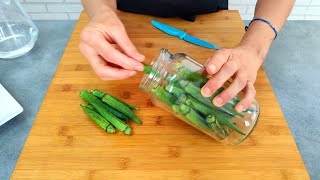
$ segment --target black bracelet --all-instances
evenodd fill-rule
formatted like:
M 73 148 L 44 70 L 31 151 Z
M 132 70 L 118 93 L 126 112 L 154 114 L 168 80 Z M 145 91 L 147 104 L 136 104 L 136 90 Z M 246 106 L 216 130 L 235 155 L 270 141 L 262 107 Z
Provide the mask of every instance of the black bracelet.
M 260 21 L 267 23 L 273 30 L 275 34 L 275 38 L 273 39 L 276 39 L 278 35 L 278 31 L 276 29 L 272 24 L 272 22 L 271 24 L 268 20 L 261 18 L 256 18 L 254 19 L 250 22 L 248 26 L 245 27 L 246 32 L 252 22 L 259 20 Z

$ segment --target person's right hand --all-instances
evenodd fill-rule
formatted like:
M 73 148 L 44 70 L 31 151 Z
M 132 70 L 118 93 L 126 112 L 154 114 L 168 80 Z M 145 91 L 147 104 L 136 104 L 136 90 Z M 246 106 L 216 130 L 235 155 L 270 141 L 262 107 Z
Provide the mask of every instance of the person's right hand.
M 95 72 L 102 80 L 118 80 L 127 78 L 134 75 L 139 71 L 142 71 L 144 67 L 141 62 L 146 58 L 139 53 L 133 44 L 130 40 L 122 23 L 114 12 L 108 12 L 105 14 L 100 14 L 99 17 L 93 17 L 90 22 L 82 31 L 80 36 L 80 40 L 79 49 L 87 59 Z M 122 51 L 116 50 L 115 45 L 119 46 Z

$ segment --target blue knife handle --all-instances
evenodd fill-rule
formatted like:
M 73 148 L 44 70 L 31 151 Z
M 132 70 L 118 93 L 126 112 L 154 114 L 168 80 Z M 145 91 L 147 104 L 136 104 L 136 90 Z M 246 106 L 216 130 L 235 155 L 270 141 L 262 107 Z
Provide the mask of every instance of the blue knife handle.
M 183 39 L 186 35 L 187 33 L 178 29 L 172 27 L 167 25 L 154 20 L 151 21 L 152 25 L 166 33 L 173 36 L 180 37 L 178 38 Z

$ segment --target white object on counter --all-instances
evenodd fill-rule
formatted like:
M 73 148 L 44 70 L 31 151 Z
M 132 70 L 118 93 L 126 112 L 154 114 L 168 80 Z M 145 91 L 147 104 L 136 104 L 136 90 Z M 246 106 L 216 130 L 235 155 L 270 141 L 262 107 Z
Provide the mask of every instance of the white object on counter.
M 0 84 L 0 126 L 2 125 L 22 112 L 23 110 L 22 106 L 14 99 L 4 87 Z

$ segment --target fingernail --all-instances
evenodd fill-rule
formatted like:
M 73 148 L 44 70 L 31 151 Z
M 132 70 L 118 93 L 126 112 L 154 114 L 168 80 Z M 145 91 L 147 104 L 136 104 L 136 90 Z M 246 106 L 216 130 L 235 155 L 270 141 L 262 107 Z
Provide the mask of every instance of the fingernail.
M 137 74 L 137 72 L 136 71 L 132 71 L 128 74 L 131 76 L 133 76 Z
M 204 64 L 205 66 L 210 62 L 211 58 L 208 58 L 205 62 Z
M 217 106 L 221 106 L 222 102 L 223 104 L 223 99 L 219 97 L 216 97 L 214 100 L 214 104 Z
M 145 59 L 145 56 L 139 53 L 138 52 L 136 56 L 137 60 L 142 61 Z
M 211 94 L 211 90 L 209 88 L 205 87 L 202 89 L 202 92 L 203 96 L 210 96 Z
M 209 65 L 209 68 L 212 73 L 216 70 L 216 66 L 214 64 L 210 64 L 212 65 Z
M 139 71 L 143 71 L 144 67 L 143 65 L 139 63 L 139 65 L 137 65 L 136 64 L 135 69 Z
M 238 105 L 236 109 L 238 112 L 242 112 L 244 108 L 244 106 L 242 105 Z

